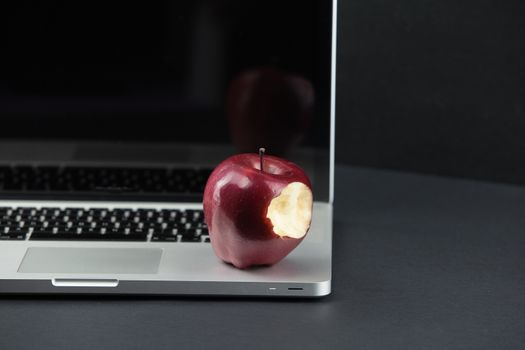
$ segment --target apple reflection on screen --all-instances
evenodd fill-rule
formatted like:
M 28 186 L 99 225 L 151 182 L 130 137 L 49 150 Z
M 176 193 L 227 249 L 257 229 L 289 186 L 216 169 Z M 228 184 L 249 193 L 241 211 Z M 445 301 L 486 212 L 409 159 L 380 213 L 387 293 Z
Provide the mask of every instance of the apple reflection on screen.
M 312 122 L 314 110 L 315 94 L 312 83 L 303 77 L 274 68 L 261 67 L 242 72 L 231 81 L 227 96 L 227 115 L 232 143 L 238 151 L 243 153 L 252 152 L 260 147 L 264 147 L 274 155 L 284 156 L 302 140 Z

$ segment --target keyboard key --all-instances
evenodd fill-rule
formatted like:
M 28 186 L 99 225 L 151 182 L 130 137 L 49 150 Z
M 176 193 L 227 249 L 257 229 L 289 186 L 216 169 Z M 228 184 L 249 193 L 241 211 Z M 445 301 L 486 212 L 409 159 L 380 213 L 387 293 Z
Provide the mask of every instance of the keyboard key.
M 31 236 L 31 240 L 61 240 L 84 241 L 146 241 L 148 235 L 140 235 L 132 234 L 134 235 L 114 234 L 98 234 L 88 233 L 78 234 L 74 234 L 63 232 L 58 232 L 54 234 L 45 232 L 33 232 Z
M 28 230 L 13 230 L 5 234 L 4 232 L 0 233 L 0 240 L 25 240 Z
M 153 242 L 177 242 L 177 237 L 175 236 L 166 236 L 156 235 L 158 236 L 153 236 L 151 240 Z
M 182 236 L 181 241 L 182 242 L 201 242 L 201 238 L 197 236 L 198 237 L 188 236 Z

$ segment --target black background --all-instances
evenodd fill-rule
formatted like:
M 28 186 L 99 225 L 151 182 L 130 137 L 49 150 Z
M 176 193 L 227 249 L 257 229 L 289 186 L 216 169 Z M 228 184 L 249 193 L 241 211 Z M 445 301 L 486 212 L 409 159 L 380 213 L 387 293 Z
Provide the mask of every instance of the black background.
M 449 1 L 437 0 L 409 0 L 397 1 L 375 0 L 340 0 L 338 21 L 337 148 L 337 162 L 507 182 L 525 183 L 525 3 L 517 0 L 494 1 L 482 0 Z

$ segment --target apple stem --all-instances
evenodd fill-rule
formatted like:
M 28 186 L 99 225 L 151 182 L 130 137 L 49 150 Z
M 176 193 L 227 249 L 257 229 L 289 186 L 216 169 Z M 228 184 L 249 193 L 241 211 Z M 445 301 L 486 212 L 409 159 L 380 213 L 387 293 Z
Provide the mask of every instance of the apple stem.
M 265 152 L 265 148 L 259 148 L 260 167 L 260 169 L 263 173 L 264 172 L 263 165 L 263 159 Z

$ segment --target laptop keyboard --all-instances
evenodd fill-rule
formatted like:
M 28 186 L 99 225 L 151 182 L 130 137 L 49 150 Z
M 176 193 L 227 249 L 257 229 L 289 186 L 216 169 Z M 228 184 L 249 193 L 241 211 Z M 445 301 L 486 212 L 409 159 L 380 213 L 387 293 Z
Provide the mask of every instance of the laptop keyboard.
M 211 169 L 194 169 L 140 168 L 92 167 L 29 166 L 0 166 L 0 192 L 9 192 L 95 193 L 128 193 L 177 194 L 198 193 L 202 194 L 208 177 L 211 173 Z
M 0 240 L 32 240 L 101 241 L 170 242 L 209 242 L 208 229 L 204 221 L 203 210 L 189 210 L 167 209 L 158 210 L 150 209 L 130 209 L 120 208 L 116 209 L 94 208 L 54 208 L 48 207 L 40 208 L 20 207 L 16 208 L 6 207 L 0 207 Z

